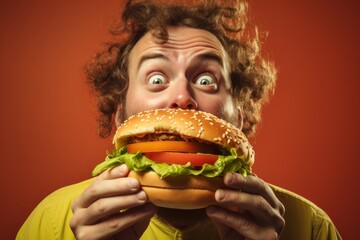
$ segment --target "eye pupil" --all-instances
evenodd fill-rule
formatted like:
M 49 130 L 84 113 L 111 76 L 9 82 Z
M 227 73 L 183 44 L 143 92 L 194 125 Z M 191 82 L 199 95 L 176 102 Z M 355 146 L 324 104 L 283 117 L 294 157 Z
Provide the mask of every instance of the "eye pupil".
M 161 84 L 162 82 L 163 81 L 159 78 L 157 78 L 153 80 L 152 83 L 155 84 Z
M 196 81 L 196 84 L 203 86 L 207 86 L 215 84 L 216 82 L 215 78 L 211 75 L 204 75 L 200 76 Z
M 155 75 L 151 77 L 150 78 L 148 81 L 150 84 L 159 85 L 164 84 L 166 81 L 165 77 L 161 75 L 157 75 L 159 74 Z
M 210 84 L 208 79 L 201 79 L 200 82 L 201 85 L 209 85 Z

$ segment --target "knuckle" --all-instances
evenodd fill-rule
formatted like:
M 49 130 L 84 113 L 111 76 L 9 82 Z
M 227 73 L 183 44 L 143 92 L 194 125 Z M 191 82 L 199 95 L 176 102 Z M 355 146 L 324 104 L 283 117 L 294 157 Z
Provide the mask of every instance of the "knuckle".
M 69 224 L 71 229 L 74 230 L 78 229 L 81 225 L 84 214 L 85 213 L 81 210 L 77 211 L 76 210 L 76 214 L 75 212 L 71 218 L 70 217 Z
M 98 194 L 99 190 L 96 184 L 91 184 L 85 191 L 87 192 L 84 192 L 88 195 L 92 196 L 96 196 Z
M 285 226 L 285 219 L 281 216 L 279 212 L 273 212 L 273 214 L 272 214 L 270 219 L 274 229 L 275 229 L 277 233 L 281 233 Z
M 88 233 L 90 232 L 84 231 L 80 231 L 80 232 L 75 234 L 77 240 L 88 240 L 93 239 L 92 234 Z
M 278 207 L 280 215 L 283 216 L 285 215 L 286 210 L 284 205 L 280 202 L 279 207 Z
M 256 195 L 255 198 L 255 205 L 260 209 L 267 210 L 268 208 L 268 204 L 265 200 L 261 195 Z
M 267 235 L 272 238 L 269 239 L 278 239 L 280 236 L 285 226 L 285 219 L 278 215 L 273 215 L 271 219 L 272 225 L 271 223 L 271 227 L 269 226 L 270 227 Z
M 73 233 L 76 238 L 76 239 L 81 240 L 86 240 L 91 239 L 91 234 L 83 228 L 82 229 L 80 225 L 79 227 L 79 223 L 78 218 L 74 217 L 73 216 L 70 220 L 69 224 L 71 229 Z
M 280 236 L 279 235 L 273 228 L 267 228 L 263 229 L 257 229 L 256 235 L 259 237 L 255 239 L 277 240 L 278 240 Z
M 259 183 L 259 189 L 261 193 L 266 193 L 268 190 L 268 185 L 263 179 L 259 178 L 258 177 Z
M 71 209 L 74 214 L 77 208 L 78 204 L 78 202 L 79 200 L 77 198 L 76 201 L 75 199 L 71 205 Z
M 103 213 L 107 212 L 109 208 L 108 206 L 103 199 L 101 199 L 97 200 L 97 201 L 93 203 L 92 207 L 95 211 L 99 213 Z
M 240 228 L 240 232 L 250 232 L 252 229 L 253 225 L 251 221 L 247 218 L 244 218 L 242 222 L 239 227 Z
M 74 230 L 75 230 L 78 224 L 78 220 L 76 216 L 75 215 L 70 219 L 69 224 L 71 229 Z
M 110 169 L 108 169 L 106 170 L 100 174 L 96 177 L 95 181 L 99 181 L 104 180 L 109 178 L 110 173 Z
M 114 229 L 118 229 L 119 227 L 120 222 L 119 222 L 118 218 L 114 217 L 111 217 L 106 220 L 105 221 L 106 224 L 109 228 Z
M 282 232 L 285 227 L 286 222 L 284 218 L 279 218 L 277 224 L 278 222 L 277 231 L 276 230 L 277 235 L 278 235 L 280 236 Z
M 272 231 L 269 237 L 269 240 L 275 240 L 279 239 L 279 236 L 277 232 L 276 231 Z

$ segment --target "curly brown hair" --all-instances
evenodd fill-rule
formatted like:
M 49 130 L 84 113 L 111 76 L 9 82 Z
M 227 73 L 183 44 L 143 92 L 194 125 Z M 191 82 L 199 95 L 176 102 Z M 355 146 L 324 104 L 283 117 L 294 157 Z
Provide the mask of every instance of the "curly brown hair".
M 261 107 L 275 87 L 276 71 L 273 64 L 263 59 L 260 53 L 260 38 L 256 26 L 251 29 L 246 28 L 247 24 L 247 3 L 233 0 L 227 1 L 212 0 L 194 1 L 160 1 L 137 1 L 127 0 L 121 19 L 110 31 L 112 39 L 105 44 L 105 48 L 99 51 L 91 62 L 84 67 L 89 81 L 96 93 L 99 113 L 98 125 L 99 135 L 103 137 L 109 136 L 114 126 L 114 118 L 119 106 L 124 110 L 128 81 L 128 63 L 129 53 L 140 38 L 150 31 L 158 39 L 165 43 L 168 37 L 167 26 L 183 26 L 205 30 L 215 35 L 220 41 L 229 55 L 231 70 L 230 76 L 232 85 L 232 94 L 234 101 L 241 110 L 243 117 L 243 132 L 248 136 L 255 133 L 255 127 L 260 121 L 260 113 Z M 125 113 L 121 111 L 120 115 Z

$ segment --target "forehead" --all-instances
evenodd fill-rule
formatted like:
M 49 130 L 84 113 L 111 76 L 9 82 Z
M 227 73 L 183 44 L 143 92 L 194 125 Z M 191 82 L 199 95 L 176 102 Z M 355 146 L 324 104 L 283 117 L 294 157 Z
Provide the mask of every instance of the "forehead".
M 180 55 L 184 55 L 184 57 L 188 57 L 197 53 L 200 53 L 204 51 L 211 52 L 219 56 L 220 58 L 225 59 L 227 55 L 221 43 L 216 36 L 209 32 L 204 30 L 186 27 L 168 27 L 168 41 L 164 43 L 155 38 L 151 32 L 146 33 L 136 44 L 132 50 L 130 54 L 130 64 L 137 59 L 141 58 L 142 55 L 149 53 L 159 52 L 168 55 L 174 55 L 176 58 Z

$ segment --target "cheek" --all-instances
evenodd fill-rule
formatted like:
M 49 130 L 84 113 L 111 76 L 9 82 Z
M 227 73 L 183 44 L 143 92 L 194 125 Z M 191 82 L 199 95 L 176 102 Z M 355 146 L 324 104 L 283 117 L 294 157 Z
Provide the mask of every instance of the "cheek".
M 162 96 L 152 94 L 148 92 L 144 91 L 128 91 L 128 93 L 126 99 L 126 106 L 125 113 L 126 113 L 125 117 L 128 117 L 132 115 L 136 114 L 142 111 L 155 109 L 160 108 L 165 108 L 166 106 L 166 98 Z
M 229 94 L 221 94 L 219 95 L 214 95 L 199 97 L 197 102 L 198 104 L 199 110 L 205 111 L 213 114 L 218 117 L 222 118 L 228 121 L 233 123 L 233 118 L 235 117 L 236 113 L 232 98 Z
M 197 98 L 197 101 L 199 110 L 208 112 L 213 114 L 219 117 L 223 107 L 223 99 L 219 96 L 209 95 L 205 95 L 207 96 L 202 96 Z
M 142 107 L 140 105 L 140 104 L 143 100 L 141 98 L 142 94 L 139 87 L 135 86 L 130 80 L 130 82 L 126 97 L 125 115 L 125 119 L 126 118 L 132 115 L 138 111 L 138 108 Z

